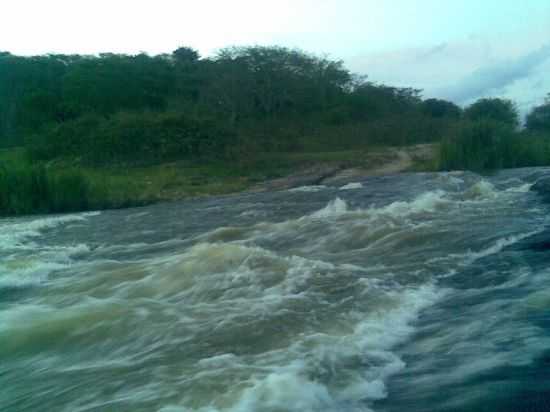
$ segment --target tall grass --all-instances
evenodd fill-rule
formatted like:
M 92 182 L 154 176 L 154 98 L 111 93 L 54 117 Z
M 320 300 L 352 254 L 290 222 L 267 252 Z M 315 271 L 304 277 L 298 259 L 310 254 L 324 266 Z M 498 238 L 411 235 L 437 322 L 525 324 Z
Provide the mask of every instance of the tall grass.
M 36 213 L 56 213 L 89 210 L 93 205 L 92 199 L 94 195 L 92 188 L 85 176 L 77 170 L 70 170 L 54 173 L 49 171 L 43 166 L 31 166 L 22 165 L 15 167 L 0 166 L 0 215 L 18 215 Z
M 465 122 L 458 125 L 447 138 L 443 140 L 440 146 L 439 170 L 460 170 L 487 171 L 505 168 L 542 166 L 550 164 L 550 138 L 539 135 L 534 135 L 517 131 L 504 124 L 492 121 L 484 120 L 473 122 Z

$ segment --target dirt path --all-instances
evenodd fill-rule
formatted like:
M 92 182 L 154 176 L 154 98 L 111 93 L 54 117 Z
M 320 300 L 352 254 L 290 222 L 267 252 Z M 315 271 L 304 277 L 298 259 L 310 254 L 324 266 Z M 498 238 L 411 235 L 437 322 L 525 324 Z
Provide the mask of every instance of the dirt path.
M 401 149 L 390 149 L 382 153 L 375 153 L 371 155 L 371 159 L 366 158 L 368 163 L 372 163 L 372 167 L 346 168 L 336 172 L 335 174 L 321 181 L 320 184 L 331 185 L 336 185 L 348 182 L 355 179 L 373 176 L 379 176 L 395 174 L 411 169 L 413 165 L 413 161 L 412 157 L 408 151 Z
M 333 165 L 321 164 L 286 177 L 267 181 L 253 187 L 251 191 L 283 190 L 301 186 L 318 185 L 326 185 L 335 186 L 345 184 L 365 177 L 389 175 L 408 171 L 412 169 L 416 163 L 434 160 L 436 150 L 435 146 L 430 144 L 421 144 L 412 146 L 396 148 L 386 148 L 367 154 L 362 165 L 358 167 L 347 167 L 343 165 Z

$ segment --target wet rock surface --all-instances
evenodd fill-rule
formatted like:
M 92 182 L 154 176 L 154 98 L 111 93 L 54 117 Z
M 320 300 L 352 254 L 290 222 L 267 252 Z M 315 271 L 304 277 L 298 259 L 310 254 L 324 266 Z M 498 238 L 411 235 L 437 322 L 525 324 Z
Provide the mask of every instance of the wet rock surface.
M 545 200 L 546 201 L 550 201 L 550 176 L 546 176 L 539 178 L 531 188 L 531 191 L 533 191 L 542 196 Z
M 434 144 L 420 144 L 412 146 L 395 148 L 386 148 L 382 150 L 376 150 L 366 154 L 364 161 L 361 165 L 353 165 L 342 163 L 320 164 L 303 170 L 292 175 L 263 182 L 253 187 L 250 192 L 260 192 L 292 189 L 302 186 L 324 185 L 331 186 L 339 186 L 369 177 L 378 176 L 392 175 L 413 170 L 415 164 L 430 162 L 435 158 L 436 148 Z

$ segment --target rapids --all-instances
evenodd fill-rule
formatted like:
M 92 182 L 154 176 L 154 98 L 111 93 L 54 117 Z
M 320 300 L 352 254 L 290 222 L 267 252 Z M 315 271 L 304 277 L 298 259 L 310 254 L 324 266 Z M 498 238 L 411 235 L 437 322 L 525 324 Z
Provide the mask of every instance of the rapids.
M 0 220 L 0 411 L 318 412 L 415 411 L 550 411 L 550 253 L 549 206 L 528 188 L 549 169 L 518 169 L 483 177 L 467 172 L 413 174 L 369 178 L 340 187 L 314 186 L 284 191 L 198 199 L 133 209 L 55 216 Z

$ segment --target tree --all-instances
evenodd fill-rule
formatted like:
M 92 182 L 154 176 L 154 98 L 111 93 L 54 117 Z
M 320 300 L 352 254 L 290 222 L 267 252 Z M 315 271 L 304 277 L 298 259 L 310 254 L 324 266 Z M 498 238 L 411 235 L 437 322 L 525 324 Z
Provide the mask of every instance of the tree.
M 181 47 L 169 54 L 151 56 L 144 53 L 133 55 L 106 53 L 98 56 L 56 55 L 20 57 L 0 52 L 0 145 L 24 145 L 33 149 L 36 159 L 75 157 L 93 162 L 112 161 L 159 161 L 175 158 L 215 158 L 223 153 L 243 160 L 258 151 L 323 150 L 360 148 L 367 144 L 404 144 L 437 140 L 446 135 L 460 115 L 460 109 L 453 103 L 435 99 L 422 100 L 421 91 L 413 88 L 392 87 L 367 81 L 365 77 L 352 75 L 339 60 L 278 46 L 249 46 L 223 49 L 214 57 L 202 58 L 191 47 Z
M 188 64 L 197 62 L 200 58 L 199 53 L 195 50 L 189 47 L 180 47 L 172 52 L 172 56 L 175 61 L 180 64 Z
M 550 132 L 550 95 L 549 93 L 546 99 L 545 98 L 545 103 L 532 109 L 530 113 L 526 116 L 526 128 L 531 131 L 538 132 Z
M 460 117 L 461 113 L 460 107 L 453 103 L 449 101 L 434 98 L 430 98 L 422 102 L 422 109 L 423 113 L 435 118 L 449 117 L 456 119 Z
M 519 124 L 519 115 L 515 104 L 511 100 L 498 98 L 482 98 L 466 108 L 464 112 L 466 118 L 473 121 L 486 120 L 491 120 L 505 124 L 515 129 Z
M 415 110 L 421 101 L 420 96 L 420 90 L 412 88 L 398 88 L 375 84 L 371 82 L 365 82 L 354 87 L 349 97 L 349 108 L 352 119 L 357 120 L 371 120 L 386 116 L 397 116 Z
M 197 103 L 201 90 L 207 80 L 206 77 L 207 75 L 206 70 L 202 70 L 206 65 L 206 61 L 201 61 L 199 53 L 195 50 L 189 47 L 181 47 L 172 52 L 172 60 L 174 63 L 175 88 L 178 96 L 182 101 Z
M 241 94 L 239 100 L 245 99 L 249 101 L 246 107 L 253 111 L 249 114 L 253 116 L 265 116 L 273 118 L 285 113 L 296 112 L 302 113 L 312 110 L 323 109 L 330 105 L 344 90 L 351 80 L 351 76 L 340 61 L 332 61 L 305 53 L 301 51 L 280 47 L 252 46 L 254 47 L 233 47 L 221 50 L 214 60 L 220 70 L 226 75 L 222 78 L 230 85 L 239 84 L 237 92 Z M 239 85 L 248 85 L 244 89 Z M 216 84 L 218 76 L 213 79 Z

